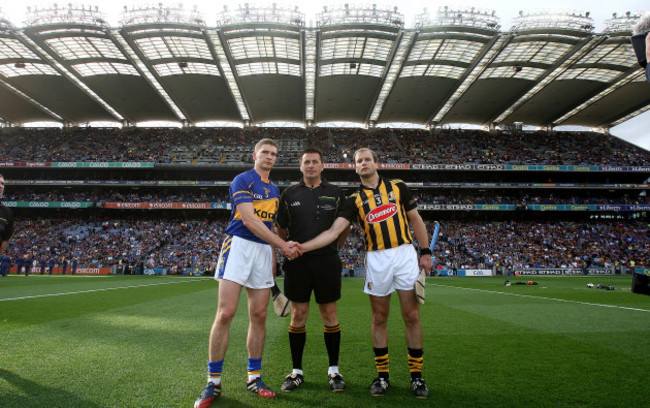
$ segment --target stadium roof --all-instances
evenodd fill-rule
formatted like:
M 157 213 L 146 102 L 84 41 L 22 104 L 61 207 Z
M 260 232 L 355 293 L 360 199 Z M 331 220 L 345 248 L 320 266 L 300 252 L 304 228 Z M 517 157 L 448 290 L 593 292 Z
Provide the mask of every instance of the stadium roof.
M 73 125 L 96 121 L 130 123 L 168 121 L 195 124 L 220 121 L 250 125 L 283 121 L 309 126 L 336 121 L 363 123 L 370 127 L 386 123 L 411 123 L 426 126 L 460 123 L 494 126 L 516 123 L 546 127 L 569 125 L 609 128 L 650 109 L 650 87 L 636 61 L 629 40 L 633 23 L 639 16 L 632 13 L 609 20 L 604 33 L 595 33 L 589 13 L 521 13 L 510 30 L 502 31 L 494 11 L 440 8 L 436 13 L 419 15 L 414 28 L 407 28 L 398 9 L 361 8 L 349 6 L 321 11 L 315 27 L 306 27 L 304 15 L 298 10 L 275 7 L 224 9 L 214 25 L 207 25 L 198 11 L 160 6 L 124 9 L 120 28 L 109 27 L 96 7 L 55 7 L 29 11 L 27 26 L 18 29 L 6 20 L 0 20 L 0 121 L 10 124 L 50 121 Z

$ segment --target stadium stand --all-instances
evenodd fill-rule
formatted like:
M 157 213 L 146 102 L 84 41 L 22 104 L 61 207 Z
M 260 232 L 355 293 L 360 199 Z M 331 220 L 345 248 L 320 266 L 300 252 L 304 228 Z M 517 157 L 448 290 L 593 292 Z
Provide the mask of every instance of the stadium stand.
M 226 128 L 157 129 L 153 128 L 113 129 L 106 128 L 45 129 L 6 128 L 0 130 L 0 162 L 122 162 L 135 161 L 142 162 L 239 166 L 243 163 L 252 163 L 249 153 L 256 141 L 263 137 L 270 137 L 279 141 L 281 154 L 277 165 L 296 165 L 300 151 L 308 145 L 320 148 L 329 163 L 351 163 L 350 153 L 363 146 L 376 150 L 381 163 L 430 163 L 432 159 L 439 164 L 577 165 L 650 166 L 650 153 L 640 148 L 609 135 L 587 132 L 525 132 L 515 135 L 508 133 L 461 129 L 430 132 L 419 129 L 363 129 L 327 128 L 310 130 L 291 128 L 267 128 L 263 130 L 249 130 Z
M 170 274 L 191 270 L 209 272 L 215 264 L 228 215 L 227 190 L 233 174 L 250 165 L 250 151 L 257 138 L 271 136 L 281 144 L 279 163 L 271 174 L 282 189 L 298 179 L 297 159 L 304 146 L 319 146 L 326 151 L 328 167 L 326 176 L 350 192 L 359 184 L 356 175 L 349 168 L 350 157 L 356 148 L 367 144 L 378 151 L 380 162 L 388 165 L 381 174 L 406 180 L 417 196 L 422 214 L 428 220 L 438 219 L 443 227 L 435 254 L 438 268 L 492 269 L 503 273 L 508 268 L 542 267 L 551 268 L 576 267 L 588 261 L 591 266 L 623 267 L 648 265 L 647 184 L 650 153 L 609 136 L 588 133 L 570 134 L 555 132 L 515 136 L 501 132 L 486 132 L 449 129 L 432 133 L 421 130 L 316 128 L 312 130 L 276 128 L 243 130 L 230 128 L 172 129 L 18 129 L 1 129 L 0 142 L 5 154 L 0 165 L 8 183 L 3 201 L 17 212 L 17 232 L 8 253 L 13 258 L 53 259 L 56 264 L 74 258 L 84 267 L 130 265 L 119 271 L 141 271 L 145 265 L 166 268 Z M 355 229 L 342 250 L 345 274 L 363 269 L 362 236 Z M 508 163 L 513 166 L 494 173 L 476 165 Z M 517 170 L 517 164 L 549 166 L 547 170 Z M 127 164 L 146 160 L 150 167 L 131 169 Z M 430 165 L 448 164 L 452 169 L 429 169 Z M 569 170 L 557 171 L 558 167 L 567 165 Z M 422 168 L 410 165 L 422 163 Z

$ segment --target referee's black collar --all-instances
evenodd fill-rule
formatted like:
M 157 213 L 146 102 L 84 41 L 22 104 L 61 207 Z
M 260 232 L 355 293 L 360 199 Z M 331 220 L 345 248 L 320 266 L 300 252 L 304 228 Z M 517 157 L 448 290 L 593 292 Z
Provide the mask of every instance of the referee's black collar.
M 319 187 L 322 186 L 326 186 L 330 184 L 324 176 L 321 176 L 321 183 L 317 186 L 313 187 L 313 188 Z M 304 177 L 300 179 L 299 184 L 301 186 L 303 186 L 311 189 L 312 187 L 308 187 L 305 183 L 304 181 Z

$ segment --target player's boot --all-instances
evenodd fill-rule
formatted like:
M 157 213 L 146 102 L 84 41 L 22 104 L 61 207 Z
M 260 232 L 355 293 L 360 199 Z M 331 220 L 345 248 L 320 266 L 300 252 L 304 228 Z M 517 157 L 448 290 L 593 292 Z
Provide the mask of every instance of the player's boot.
M 329 386 L 330 384 L 330 389 L 335 392 L 339 392 L 343 391 L 345 387 L 345 383 L 343 379 L 343 376 L 339 373 L 333 373 L 328 376 Z
M 428 398 L 429 394 L 429 391 L 424 380 L 421 378 L 415 378 L 411 380 L 411 386 L 413 390 L 415 397 L 419 399 L 424 399 Z
M 221 395 L 221 385 L 216 385 L 210 382 L 204 388 L 201 393 L 200 397 L 196 400 L 194 404 L 194 408 L 207 408 L 211 405 L 213 401 Z
M 246 389 L 257 394 L 263 398 L 276 398 L 276 393 L 266 386 L 261 377 L 259 377 L 249 382 L 248 381 Z
M 304 378 L 302 374 L 292 373 L 287 375 L 285 381 L 281 387 L 281 391 L 286 392 L 290 392 L 297 389 L 304 381 Z
M 377 377 L 372 383 L 370 388 L 370 392 L 372 396 L 377 397 L 381 397 L 385 395 L 386 391 L 389 387 L 389 380 L 381 377 Z

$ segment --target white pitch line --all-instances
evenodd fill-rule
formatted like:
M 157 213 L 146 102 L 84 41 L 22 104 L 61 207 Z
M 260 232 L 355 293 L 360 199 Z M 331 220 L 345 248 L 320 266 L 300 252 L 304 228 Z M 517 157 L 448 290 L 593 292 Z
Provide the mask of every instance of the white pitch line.
M 56 293 L 37 295 L 26 296 L 0 299 L 0 302 L 18 300 L 32 299 L 39 298 L 60 296 L 69 295 L 88 293 L 122 289 L 143 287 L 163 285 L 181 283 L 196 282 L 205 279 L 194 279 L 190 280 L 173 282 L 166 282 L 127 286 L 107 288 L 85 290 L 81 291 L 69 292 Z
M 637 311 L 644 312 L 650 312 L 650 310 L 646 309 L 635 308 L 622 306 L 602 304 L 587 302 L 583 302 L 565 299 L 530 295 L 504 292 L 491 290 L 471 288 L 460 287 L 447 285 L 436 284 L 430 283 L 429 285 L 441 287 L 475 291 L 499 294 L 520 297 L 546 300 L 569 303 L 584 305 L 618 309 Z

